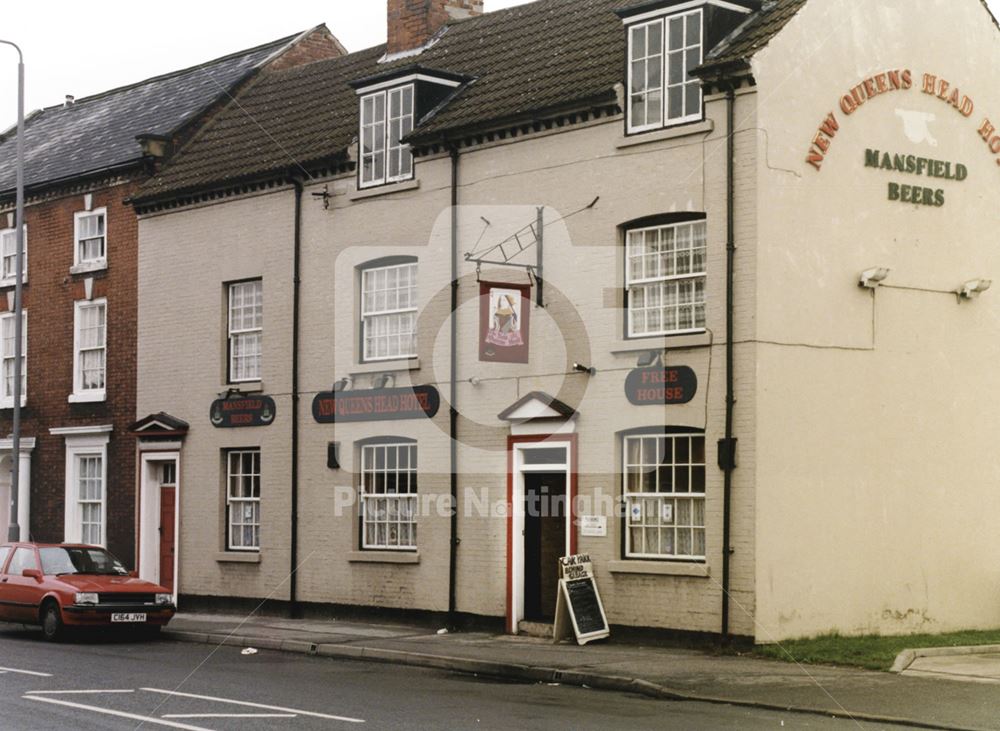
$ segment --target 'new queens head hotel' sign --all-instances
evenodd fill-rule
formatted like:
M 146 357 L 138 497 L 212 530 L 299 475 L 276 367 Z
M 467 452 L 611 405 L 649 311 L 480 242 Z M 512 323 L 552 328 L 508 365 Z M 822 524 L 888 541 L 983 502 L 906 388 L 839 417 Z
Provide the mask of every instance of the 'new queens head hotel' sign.
M 905 154 L 865 149 L 865 166 L 925 178 L 927 184 L 912 184 L 893 181 L 888 183 L 888 200 L 939 207 L 945 205 L 945 193 L 943 189 L 932 187 L 934 179 L 960 181 L 967 179 L 968 169 L 964 164 Z M 910 69 L 887 71 L 865 79 L 842 96 L 839 101 L 839 110 L 848 118 L 874 97 L 889 93 L 910 91 L 914 85 L 914 76 Z M 976 110 L 974 101 L 946 80 L 925 72 L 922 77 L 921 90 L 924 94 L 935 97 L 965 118 L 971 118 Z M 836 112 L 830 112 L 819 126 L 812 141 L 805 161 L 816 170 L 820 171 L 840 129 L 841 119 Z M 976 130 L 984 143 L 997 158 L 996 162 L 1000 167 L 1000 133 L 989 117 L 985 117 Z

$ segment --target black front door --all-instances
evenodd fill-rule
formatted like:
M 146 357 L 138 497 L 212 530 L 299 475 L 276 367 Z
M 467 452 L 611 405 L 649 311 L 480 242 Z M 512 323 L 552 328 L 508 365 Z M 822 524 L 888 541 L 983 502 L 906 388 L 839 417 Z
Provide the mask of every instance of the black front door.
M 529 621 L 553 622 L 558 584 L 558 559 L 565 554 L 566 526 L 566 473 L 525 473 L 524 576 L 524 618 Z

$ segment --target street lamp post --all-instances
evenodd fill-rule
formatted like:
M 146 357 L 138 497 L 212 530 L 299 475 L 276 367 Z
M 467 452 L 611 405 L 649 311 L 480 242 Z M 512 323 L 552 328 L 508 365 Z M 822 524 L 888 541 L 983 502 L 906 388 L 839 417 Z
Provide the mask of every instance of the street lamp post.
M 15 224 L 16 228 L 15 279 L 15 326 L 13 394 L 12 471 L 11 483 L 10 516 L 8 540 L 17 541 L 21 539 L 21 530 L 18 513 L 19 509 L 21 392 L 23 345 L 22 299 L 24 232 L 24 69 L 23 54 L 18 45 L 10 41 L 0 40 L 0 44 L 12 46 L 18 52 L 18 95 L 16 159 L 16 205 Z

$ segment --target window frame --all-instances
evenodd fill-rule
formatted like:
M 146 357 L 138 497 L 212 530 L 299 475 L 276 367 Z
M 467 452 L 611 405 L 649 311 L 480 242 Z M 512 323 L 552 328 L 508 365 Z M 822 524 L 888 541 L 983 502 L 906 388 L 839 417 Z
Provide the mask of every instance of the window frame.
M 699 430 L 668 428 L 644 429 L 627 432 L 620 435 L 621 461 L 621 553 L 623 560 L 699 563 L 707 563 L 708 543 L 707 507 L 708 479 L 707 444 L 705 432 Z M 704 472 L 704 487 L 702 492 L 665 492 L 658 490 L 654 492 L 632 492 L 628 490 L 629 473 L 629 441 L 645 439 L 670 440 L 685 439 L 701 439 L 703 462 L 694 461 L 695 450 L 693 443 L 689 446 L 689 460 L 684 463 L 671 462 L 671 467 L 684 466 L 692 470 L 699 466 Z M 633 551 L 631 531 L 633 527 L 629 499 L 634 497 L 646 500 L 658 499 L 661 505 L 668 500 L 674 504 L 671 521 L 674 533 L 674 553 L 649 553 Z M 680 529 L 691 530 L 691 554 L 681 554 L 676 552 L 678 544 L 677 536 Z M 685 499 L 691 503 L 689 525 L 679 526 L 677 522 L 677 502 Z M 703 532 L 704 554 L 698 554 L 694 552 L 696 530 Z M 695 520 L 695 504 L 700 501 L 702 522 L 699 526 Z M 646 466 L 640 451 L 639 469 Z M 642 522 L 637 527 L 649 527 L 648 523 Z M 689 480 L 688 486 L 692 486 L 693 481 Z M 662 519 L 658 526 L 662 530 Z M 657 488 L 660 478 L 657 474 Z M 658 462 L 654 469 L 663 463 Z
M 14 361 L 14 355 L 7 356 L 5 352 L 6 343 L 3 334 L 4 324 L 8 321 L 13 321 L 15 317 L 15 312 L 0 313 L 0 409 L 8 409 L 13 408 L 14 402 L 13 392 L 8 396 L 6 392 L 7 381 L 5 370 L 7 360 Z M 21 406 L 25 407 L 27 400 L 27 385 L 28 379 L 27 375 L 28 353 L 28 309 L 23 309 L 22 314 L 22 387 L 20 398 Z M 16 339 L 12 334 L 11 340 Z
M 627 340 L 655 337 L 669 337 L 707 332 L 708 284 L 708 234 L 707 219 L 703 217 L 681 220 L 636 222 L 624 228 L 624 264 L 623 268 L 624 280 L 624 333 Z M 692 271 L 682 274 L 663 275 L 655 277 L 646 277 L 632 278 L 631 264 L 633 257 L 633 247 L 632 236 L 650 231 L 676 230 L 682 227 L 694 227 L 699 225 L 703 226 L 703 247 L 691 246 Z M 696 287 L 699 279 L 702 283 L 702 298 L 700 302 L 692 298 L 691 306 L 694 310 L 692 319 L 694 327 L 669 329 L 663 326 L 657 331 L 635 332 L 633 318 L 633 307 L 635 303 L 635 289 L 673 282 L 693 281 Z M 701 270 L 694 270 L 694 252 L 703 248 L 703 265 Z M 704 310 L 704 321 L 700 326 L 697 321 L 697 308 L 699 304 Z M 691 231 L 691 240 L 693 245 L 695 232 Z M 675 260 L 678 249 L 674 248 Z M 642 308 L 648 310 L 653 308 Z
M 367 189 L 413 179 L 415 175 L 415 166 L 416 162 L 409 144 L 400 142 L 395 147 L 391 144 L 393 120 L 398 121 L 404 129 L 408 120 L 408 129 L 399 135 L 400 141 L 412 132 L 416 124 L 416 86 L 413 82 L 362 94 L 359 98 L 358 177 L 358 189 Z M 400 109 L 403 110 L 403 97 L 408 90 L 410 97 L 410 112 L 393 118 L 391 112 L 393 95 L 400 95 Z M 390 175 L 390 158 L 395 152 L 401 161 L 409 155 L 409 171 L 404 174 Z M 374 176 L 374 164 L 371 178 L 366 178 L 365 161 L 369 158 L 375 159 L 379 153 L 383 156 L 382 176 Z M 382 103 L 383 113 L 381 119 L 366 120 L 366 104 L 367 100 L 372 100 L 372 110 L 377 109 L 379 99 Z M 382 147 L 367 153 L 364 142 L 367 128 L 372 128 L 373 144 L 378 136 Z M 375 130 L 381 124 L 382 135 L 376 135 Z
M 101 207 L 90 210 L 78 211 L 74 213 L 74 260 L 73 271 L 93 271 L 107 268 L 108 246 L 109 229 L 108 224 L 107 207 Z M 103 246 L 103 255 L 95 259 L 82 259 L 81 254 L 81 221 L 86 218 L 94 217 L 102 215 L 104 225 Z
M 400 437 L 380 437 L 359 442 L 358 503 L 359 549 L 363 551 L 415 553 L 420 549 L 417 542 L 419 497 L 419 461 L 418 444 L 416 440 Z M 396 449 L 394 470 L 396 489 L 395 493 L 366 491 L 369 475 L 375 481 L 377 468 L 368 464 L 376 449 Z M 395 521 L 397 542 L 395 546 L 389 544 L 390 513 L 387 502 L 384 520 L 371 523 L 376 526 L 385 525 L 386 544 L 368 541 L 367 529 L 370 519 L 367 504 L 379 500 L 396 501 Z M 399 506 L 404 500 L 411 502 L 408 520 L 405 521 Z M 407 492 L 398 492 L 399 477 L 404 471 L 407 476 Z M 400 469 L 399 449 L 407 449 L 407 467 Z M 409 543 L 401 543 L 401 528 L 404 524 L 409 526 Z M 388 458 L 386 454 L 385 466 L 381 469 L 384 476 L 389 475 Z
M 366 263 L 358 267 L 359 275 L 359 296 L 358 312 L 360 352 L 359 363 L 372 363 L 414 359 L 418 357 L 419 307 L 417 300 L 419 295 L 419 260 L 411 257 L 399 258 L 394 257 Z M 412 289 L 412 307 L 366 311 L 366 275 L 373 272 L 400 269 L 412 266 L 410 290 Z M 402 352 L 381 356 L 369 356 L 368 351 L 368 344 L 369 319 L 408 314 L 413 314 L 412 342 L 413 342 L 412 352 Z M 397 303 L 400 289 L 397 279 Z
M 16 261 L 11 266 L 11 275 L 4 275 L 7 259 L 16 257 L 16 225 L 0 230 L 0 287 L 16 286 Z M 22 244 L 23 255 L 22 260 L 22 283 L 28 283 L 28 238 L 27 223 L 22 226 L 23 235 Z M 13 254 L 5 254 L 5 247 L 8 236 L 14 237 Z
M 66 448 L 65 507 L 64 543 L 83 543 L 82 514 L 80 495 L 80 463 L 82 459 L 95 457 L 100 459 L 101 469 L 100 479 L 101 489 L 101 501 L 86 501 L 100 504 L 100 543 L 94 544 L 107 549 L 108 517 L 107 513 L 108 491 L 108 471 L 107 448 L 109 437 L 107 432 L 92 434 L 66 435 Z
M 701 121 L 704 117 L 704 92 L 700 82 L 697 110 L 673 119 L 669 118 L 669 89 L 680 85 L 683 89 L 690 81 L 690 71 L 687 67 L 686 53 L 696 47 L 687 44 L 687 17 L 699 15 L 698 66 L 704 61 L 706 34 L 703 6 L 690 9 L 667 13 L 658 17 L 626 24 L 626 51 L 625 124 L 627 136 Z M 632 112 L 633 86 L 633 30 L 646 29 L 646 37 L 648 43 L 648 28 L 659 24 L 661 44 L 659 48 L 660 66 L 660 122 L 637 125 L 633 124 Z M 669 20 L 682 17 L 684 26 L 683 45 L 672 52 L 680 54 L 683 67 L 681 81 L 677 84 L 670 84 L 670 71 Z M 687 106 L 686 95 L 682 90 L 682 105 Z M 647 54 L 644 59 L 652 58 L 647 49 Z M 644 86 L 642 94 L 649 93 Z
M 243 553 L 260 553 L 262 525 L 261 515 L 262 461 L 262 449 L 258 447 L 242 447 L 224 450 L 225 470 L 225 537 L 224 544 L 226 552 Z M 234 513 L 233 508 L 234 504 L 249 504 L 256 505 L 256 522 L 248 523 L 244 522 L 238 523 L 240 527 L 256 526 L 256 545 L 248 545 L 238 546 L 233 544 Z M 256 477 L 256 496 L 233 496 L 233 477 Z M 256 473 L 232 472 L 233 456 L 241 457 L 248 454 L 256 455 Z
M 242 383 L 254 383 L 262 381 L 263 375 L 264 309 L 263 292 L 263 277 L 253 278 L 229 282 L 225 283 L 226 291 L 226 382 L 231 384 Z M 233 331 L 233 291 L 235 287 L 242 287 L 251 284 L 258 284 L 260 291 L 260 311 L 259 326 Z M 234 346 L 237 336 L 248 335 L 258 333 L 257 374 L 251 377 L 236 378 L 234 366 Z
M 108 336 L 108 303 L 107 298 L 96 298 L 92 300 L 77 300 L 74 304 L 74 334 L 73 357 L 73 392 L 68 399 L 72 403 L 105 401 L 107 396 L 108 366 L 109 359 Z M 86 350 L 103 350 L 104 357 L 103 368 L 103 380 L 104 384 L 102 388 L 84 388 L 81 369 L 82 365 L 81 350 L 81 326 L 82 310 L 103 306 L 104 317 L 103 326 L 103 344 L 99 347 L 91 347 Z

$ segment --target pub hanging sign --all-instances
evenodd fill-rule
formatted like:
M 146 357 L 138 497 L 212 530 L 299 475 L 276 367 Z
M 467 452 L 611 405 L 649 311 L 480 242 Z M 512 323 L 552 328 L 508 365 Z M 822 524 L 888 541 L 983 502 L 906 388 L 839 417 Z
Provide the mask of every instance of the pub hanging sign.
M 236 428 L 266 426 L 272 424 L 276 414 L 276 406 L 274 400 L 268 396 L 250 396 L 246 397 L 234 397 L 219 399 L 213 402 L 210 412 L 210 422 L 217 428 Z
M 480 282 L 480 313 L 479 360 L 484 362 L 529 363 L 530 321 L 530 306 L 531 286 L 526 284 L 522 285 L 503 283 Z
M 682 405 L 690 402 L 696 394 L 698 385 L 696 373 L 687 366 L 637 368 L 628 374 L 625 385 L 626 396 L 633 405 Z
M 331 423 L 432 418 L 436 415 L 440 405 L 439 391 L 432 386 L 415 386 L 413 387 L 318 393 L 313 402 L 313 416 L 317 423 Z

